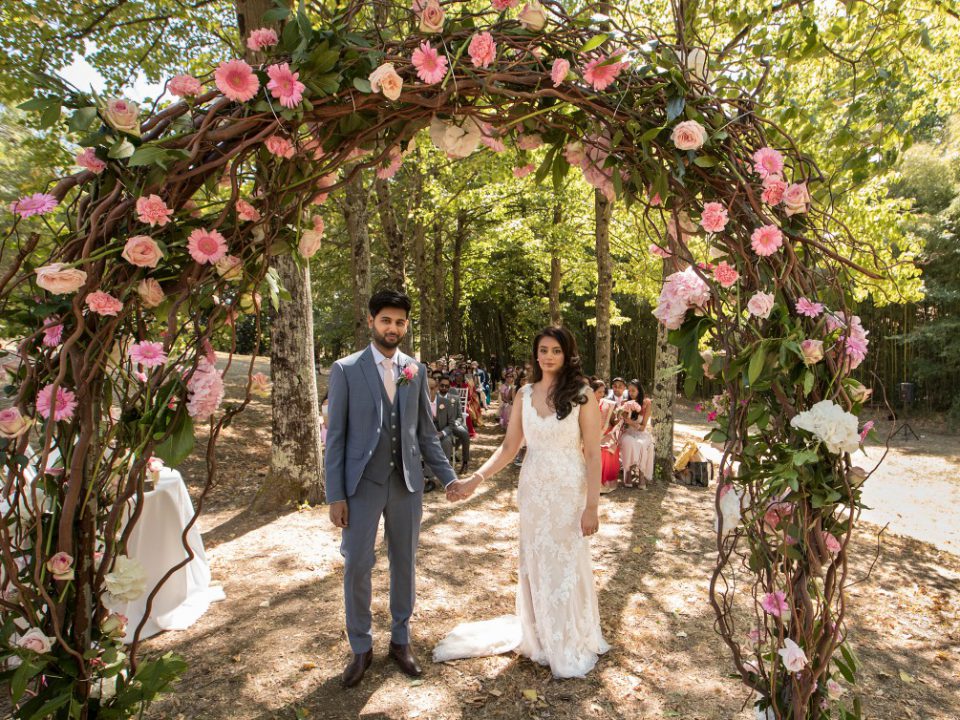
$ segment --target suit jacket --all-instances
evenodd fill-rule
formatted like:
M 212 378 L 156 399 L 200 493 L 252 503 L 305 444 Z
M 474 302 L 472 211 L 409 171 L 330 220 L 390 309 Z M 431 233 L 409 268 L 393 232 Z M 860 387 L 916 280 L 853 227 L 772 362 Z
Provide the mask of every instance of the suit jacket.
M 451 391 L 445 396 L 437 395 L 437 413 L 434 419 L 436 429 L 442 433 L 442 439 L 444 440 L 451 437 L 457 425 L 462 422 L 462 410 L 459 399 L 459 395 Z
M 345 500 L 354 494 L 378 443 L 384 414 L 390 412 L 383 398 L 382 385 L 370 347 L 338 361 L 332 367 L 328 386 L 329 414 L 325 459 L 326 499 L 328 503 Z M 424 484 L 421 457 L 445 486 L 456 480 L 456 476 L 442 449 L 435 429 L 426 388 L 426 370 L 419 362 L 399 352 L 398 362 L 404 368 L 411 364 L 418 370 L 411 382 L 398 385 L 394 402 L 399 408 L 402 464 L 405 484 L 414 491 L 422 490 Z

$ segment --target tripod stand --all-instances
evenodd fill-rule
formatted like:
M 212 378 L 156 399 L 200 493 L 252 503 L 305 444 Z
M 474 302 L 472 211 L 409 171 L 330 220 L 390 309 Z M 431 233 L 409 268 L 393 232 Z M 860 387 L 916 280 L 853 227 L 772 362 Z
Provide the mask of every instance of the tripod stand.
M 912 383 L 900 383 L 899 388 L 903 411 L 903 422 L 896 426 L 890 437 L 891 440 L 902 434 L 904 440 L 909 439 L 909 435 L 912 435 L 914 439 L 919 440 L 919 437 L 906 418 L 910 407 L 914 401 L 915 396 L 914 391 L 916 386 Z

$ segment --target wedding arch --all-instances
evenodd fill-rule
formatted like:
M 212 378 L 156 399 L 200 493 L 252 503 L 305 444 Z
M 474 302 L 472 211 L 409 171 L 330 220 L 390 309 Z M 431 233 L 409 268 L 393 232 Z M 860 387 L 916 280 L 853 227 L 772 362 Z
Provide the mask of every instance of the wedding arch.
M 4 475 L 1 533 L 3 622 L 0 653 L 18 717 L 127 717 L 169 683 L 183 666 L 170 656 L 141 663 L 123 646 L 121 621 L 103 607 L 105 593 L 128 599 L 144 594 L 142 571 L 125 553 L 153 456 L 175 465 L 192 449 L 196 422 L 209 428 L 206 493 L 216 474 L 216 436 L 266 381 L 249 366 L 246 400 L 223 406 L 223 379 L 213 363 L 211 337 L 269 298 L 276 304 L 285 297 L 270 255 L 289 253 L 306 263 L 322 241 L 324 200 L 366 167 L 390 178 L 422 129 L 452 158 L 483 151 L 519 153 L 519 172 L 560 185 L 572 167 L 609 198 L 624 201 L 647 219 L 653 245 L 670 270 L 655 314 L 671 332 L 688 388 L 707 375 L 721 380 L 726 390 L 714 399 L 712 440 L 725 444 L 717 497 L 717 559 L 708 597 L 738 674 L 757 694 L 757 716 L 775 718 L 859 717 L 859 706 L 840 707 L 841 683 L 855 683 L 856 660 L 844 641 L 847 552 L 865 476 L 848 457 L 861 441 L 856 414 L 869 393 L 849 376 L 867 351 L 867 333 L 848 309 L 850 277 L 865 272 L 843 254 L 850 234 L 831 213 L 828 183 L 789 137 L 761 114 L 757 99 L 737 87 L 736 60 L 712 58 L 684 22 L 683 3 L 675 5 L 675 33 L 668 38 L 617 11 L 595 16 L 595 5 L 568 14 L 557 2 L 414 0 L 413 5 L 351 1 L 331 22 L 315 27 L 307 10 L 277 6 L 245 40 L 258 62 L 235 58 L 198 77 L 170 78 L 165 90 L 181 99 L 149 112 L 128 101 L 49 86 L 28 107 L 61 118 L 79 147 L 79 171 L 12 205 L 2 251 L 1 307 L 23 327 L 23 336 L 3 361 L 13 405 L 0 413 Z M 117 683 L 116 696 L 100 697 L 104 679 Z

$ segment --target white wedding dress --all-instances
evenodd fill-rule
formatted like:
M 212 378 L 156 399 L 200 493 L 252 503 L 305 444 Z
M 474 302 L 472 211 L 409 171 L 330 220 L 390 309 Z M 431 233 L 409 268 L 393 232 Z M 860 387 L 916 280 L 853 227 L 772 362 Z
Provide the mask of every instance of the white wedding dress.
M 579 404 L 561 421 L 554 414 L 541 418 L 531 401 L 532 386 L 528 385 L 521 390 L 522 422 L 527 451 L 521 471 L 517 498 L 519 509 L 519 579 L 516 601 L 516 615 L 457 626 L 434 650 L 434 660 L 438 662 L 459 658 L 499 654 L 513 649 L 534 661 L 550 667 L 555 678 L 584 677 L 595 665 L 599 655 L 610 649 L 602 635 L 588 539 L 582 536 L 580 524 L 587 497 L 586 474 L 579 424 Z

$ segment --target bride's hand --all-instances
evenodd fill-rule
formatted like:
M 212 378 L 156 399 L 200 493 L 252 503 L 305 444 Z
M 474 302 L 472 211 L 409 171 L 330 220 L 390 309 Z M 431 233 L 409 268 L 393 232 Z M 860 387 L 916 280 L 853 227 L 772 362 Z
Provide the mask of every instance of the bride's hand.
M 599 528 L 599 524 L 598 509 L 595 507 L 587 507 L 584 511 L 581 518 L 581 527 L 582 535 L 585 537 L 591 536 L 597 532 Z

